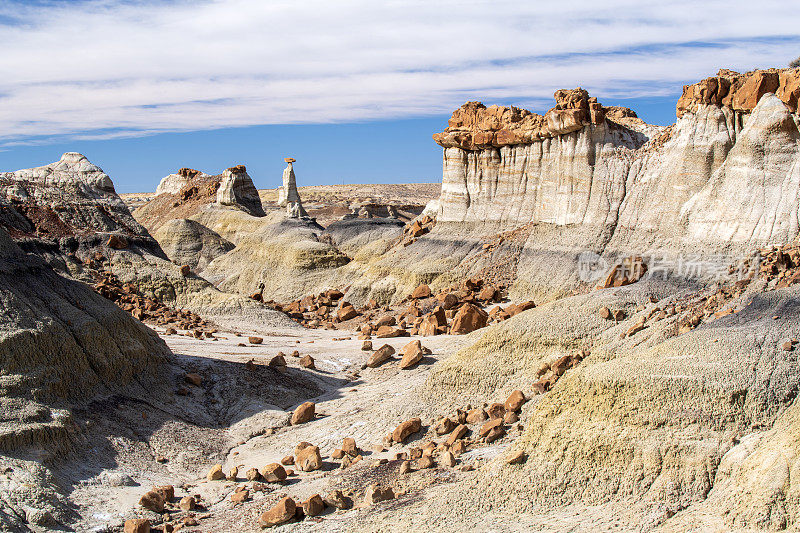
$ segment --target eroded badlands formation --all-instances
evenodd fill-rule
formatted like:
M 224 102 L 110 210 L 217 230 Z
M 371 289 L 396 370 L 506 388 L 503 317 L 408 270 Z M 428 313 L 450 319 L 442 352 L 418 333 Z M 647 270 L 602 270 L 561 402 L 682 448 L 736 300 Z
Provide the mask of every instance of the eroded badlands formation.
M 43 167 L 0 174 L 0 455 L 0 529 L 12 531 L 307 531 L 735 531 L 796 530 L 800 519 L 798 440 L 800 227 L 800 69 L 739 73 L 727 70 L 684 89 L 672 127 L 648 126 L 629 109 L 604 106 L 581 88 L 555 92 L 556 106 L 544 115 L 468 101 L 433 139 L 443 147 L 443 179 L 438 195 L 420 186 L 326 190 L 298 189 L 303 166 L 290 157 L 277 190 L 257 191 L 243 164 L 214 175 L 185 167 L 163 179 L 155 195 L 137 195 L 133 213 L 115 192 L 110 177 L 78 153 Z

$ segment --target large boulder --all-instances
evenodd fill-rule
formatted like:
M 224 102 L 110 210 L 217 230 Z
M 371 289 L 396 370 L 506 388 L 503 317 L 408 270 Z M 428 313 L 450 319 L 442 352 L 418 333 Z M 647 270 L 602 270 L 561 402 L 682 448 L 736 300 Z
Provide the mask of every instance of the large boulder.
M 477 306 L 467 303 L 461 307 L 454 317 L 450 330 L 451 334 L 467 334 L 482 328 L 486 326 L 488 318 L 488 314 Z

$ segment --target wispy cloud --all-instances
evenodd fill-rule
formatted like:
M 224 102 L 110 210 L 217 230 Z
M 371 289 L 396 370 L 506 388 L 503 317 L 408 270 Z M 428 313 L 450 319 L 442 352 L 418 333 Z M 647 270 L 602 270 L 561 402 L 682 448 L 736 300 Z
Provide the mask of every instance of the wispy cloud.
M 322 123 L 445 113 L 469 99 L 516 102 L 546 108 L 555 88 L 583 86 L 599 97 L 662 95 L 684 82 L 711 75 L 720 67 L 742 69 L 782 65 L 800 53 L 795 6 L 785 0 L 737 1 L 661 1 L 656 7 L 637 0 L 551 2 L 487 1 L 427 1 L 307 0 L 303 2 L 247 0 L 144 2 L 93 0 L 78 2 L 0 2 L 0 134 L 1 144 L 34 143 L 53 137 L 107 138 L 176 131 L 278 123 Z

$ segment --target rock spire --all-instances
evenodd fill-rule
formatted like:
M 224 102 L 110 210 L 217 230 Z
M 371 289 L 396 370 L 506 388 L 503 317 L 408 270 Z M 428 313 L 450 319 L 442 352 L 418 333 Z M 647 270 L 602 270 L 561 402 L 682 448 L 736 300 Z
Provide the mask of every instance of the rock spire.
M 288 156 L 285 160 L 288 166 L 284 169 L 282 178 L 283 182 L 278 194 L 278 204 L 282 207 L 286 207 L 287 218 L 305 218 L 309 216 L 303 207 L 296 184 L 296 178 L 293 169 L 293 163 L 297 160 Z

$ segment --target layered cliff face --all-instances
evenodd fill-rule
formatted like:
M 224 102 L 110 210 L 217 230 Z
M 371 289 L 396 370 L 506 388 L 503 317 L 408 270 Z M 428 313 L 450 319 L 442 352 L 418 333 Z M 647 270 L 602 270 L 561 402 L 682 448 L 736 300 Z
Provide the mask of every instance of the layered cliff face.
M 556 92 L 557 106 L 543 116 L 516 109 L 467 103 L 454 113 L 447 130 L 433 137 L 444 149 L 442 192 L 436 214 L 438 226 L 427 239 L 450 239 L 451 225 L 457 223 L 465 243 L 505 229 L 533 225 L 520 262 L 519 290 L 537 296 L 562 294 L 567 285 L 577 285 L 575 257 L 583 249 L 609 257 L 616 254 L 653 252 L 669 257 L 700 250 L 709 255 L 721 252 L 743 254 L 759 246 L 787 243 L 798 235 L 798 145 L 797 86 L 800 69 L 785 69 L 738 74 L 728 71 L 686 88 L 678 106 L 678 121 L 668 128 L 648 126 L 626 111 L 605 109 L 580 90 Z M 571 266 L 548 282 L 536 276 L 544 265 L 536 254 L 543 249 L 557 253 Z M 569 282 L 553 292 L 541 286 L 558 284 L 569 277 Z
M 688 112 L 696 112 L 701 105 L 714 105 L 731 109 L 736 112 L 747 113 L 751 112 L 766 93 L 774 93 L 787 107 L 793 113 L 797 113 L 800 94 L 800 69 L 774 69 L 758 70 L 742 74 L 726 69 L 721 69 L 716 76 L 707 78 L 695 84 L 684 86 L 683 93 L 676 105 L 676 113 L 679 118 Z
M 762 71 L 741 75 L 724 70 L 720 76 L 686 87 L 678 106 L 679 121 L 669 129 L 647 127 L 606 111 L 583 92 L 564 103 L 564 91 L 556 92 L 557 106 L 543 117 L 513 108 L 483 107 L 470 102 L 455 112 L 446 131 L 433 137 L 444 149 L 443 185 L 438 216 L 439 222 L 495 222 L 506 226 L 531 223 L 578 224 L 641 232 L 654 232 L 664 239 L 683 237 L 713 242 L 748 241 L 755 243 L 783 242 L 796 236 L 796 205 L 785 197 L 797 191 L 791 188 L 797 152 L 797 98 L 800 70 Z M 768 195 L 781 188 L 782 202 L 766 201 L 742 214 L 742 201 L 730 197 L 753 198 L 741 186 L 741 178 Z M 735 229 L 730 226 L 733 212 L 737 217 Z M 750 178 L 735 175 L 745 171 Z

